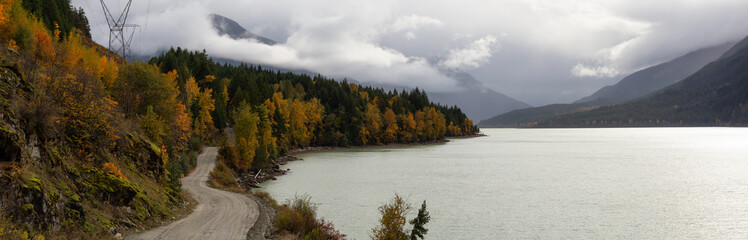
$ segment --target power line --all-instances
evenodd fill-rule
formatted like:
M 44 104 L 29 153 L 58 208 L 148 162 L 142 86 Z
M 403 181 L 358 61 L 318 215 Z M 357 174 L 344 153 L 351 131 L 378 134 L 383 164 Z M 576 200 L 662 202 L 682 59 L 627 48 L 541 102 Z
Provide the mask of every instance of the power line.
M 130 51 L 130 46 L 134 34 L 134 28 L 139 28 L 140 26 L 136 24 L 127 24 L 126 22 L 129 12 L 132 0 L 128 0 L 127 4 L 117 18 L 114 17 L 106 4 L 104 0 L 100 0 L 110 31 L 108 48 L 116 53 L 121 54 L 124 59 L 126 59 Z M 133 29 L 127 37 L 124 30 L 127 28 Z

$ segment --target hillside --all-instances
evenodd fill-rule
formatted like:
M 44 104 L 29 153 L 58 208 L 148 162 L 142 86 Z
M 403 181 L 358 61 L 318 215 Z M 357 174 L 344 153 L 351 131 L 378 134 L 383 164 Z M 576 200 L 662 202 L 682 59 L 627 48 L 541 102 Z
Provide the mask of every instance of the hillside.
M 684 79 L 718 58 L 734 45 L 735 41 L 719 45 L 694 51 L 670 61 L 653 66 L 636 72 L 627 76 L 614 85 L 604 87 L 593 94 L 577 101 L 574 103 L 590 102 L 597 106 L 616 104 L 643 97 L 672 84 Z
M 484 119 L 513 110 L 531 107 L 530 105 L 495 91 L 485 86 L 471 75 L 465 72 L 457 71 L 447 72 L 448 76 L 456 80 L 459 86 L 465 89 L 463 91 L 451 92 L 433 92 L 428 95 L 436 102 L 446 105 L 455 105 L 462 109 L 469 118 L 479 120 Z
M 311 146 L 347 146 L 440 141 L 446 137 L 476 134 L 479 129 L 457 108 L 435 104 L 420 90 L 394 92 L 290 72 L 283 73 L 246 65 L 235 66 L 217 64 L 204 52 L 192 52 L 178 48 L 152 59 L 153 63 L 125 62 L 86 37 L 86 33 L 75 29 L 66 34 L 49 27 L 21 6 L 22 2 L 0 2 L 0 145 L 3 156 L 0 160 L 0 239 L 23 239 L 47 237 L 69 239 L 107 239 L 162 224 L 189 210 L 190 206 L 181 193 L 179 178 L 190 173 L 196 164 L 196 156 L 204 144 L 219 144 L 225 127 L 233 127 L 236 146 L 223 155 L 228 164 L 239 173 L 270 168 L 273 161 L 292 149 Z
M 274 45 L 277 43 L 272 40 L 255 34 L 249 31 L 244 28 L 239 24 L 233 20 L 223 16 L 216 14 L 209 15 L 214 29 L 221 35 L 226 35 L 234 39 L 249 39 L 254 40 L 267 45 Z
M 638 71 L 625 77 L 615 85 L 604 87 L 588 97 L 583 98 L 571 104 L 554 104 L 538 107 L 516 110 L 481 121 L 479 125 L 483 127 L 519 127 L 531 125 L 537 122 L 556 116 L 572 113 L 587 111 L 598 107 L 622 103 L 645 97 L 687 77 L 718 58 L 734 45 L 734 41 L 717 46 L 696 50 L 673 60 Z
M 71 22 L 80 15 L 59 15 L 54 18 L 44 15 L 70 5 L 49 5 L 54 11 L 40 11 L 32 16 L 27 10 L 26 2 L 0 2 L 0 142 L 3 156 L 0 162 L 0 239 L 37 239 L 45 237 L 69 239 L 106 239 L 167 221 L 181 212 L 188 211 L 190 207 L 181 194 L 178 179 L 182 172 L 168 171 L 166 166 L 183 165 L 186 172 L 194 155 L 193 149 L 154 140 L 146 136 L 144 120 L 137 115 L 127 115 L 118 107 L 134 92 L 122 87 L 144 77 L 131 78 L 123 73 L 129 72 L 118 58 L 109 57 L 106 50 L 86 37 L 87 33 L 74 29 L 64 34 L 38 19 L 54 19 Z M 145 97 L 152 102 L 139 107 L 170 106 L 168 97 L 160 99 Z M 177 131 L 164 134 L 163 139 L 181 139 L 187 136 Z
M 573 104 L 552 104 L 539 107 L 534 107 L 515 110 L 480 121 L 478 125 L 481 127 L 524 127 L 531 126 L 539 121 L 541 121 L 555 116 L 590 110 L 599 107 L 591 104 L 592 103 L 575 103 Z
M 590 111 L 555 117 L 538 123 L 538 127 L 597 127 L 620 126 L 745 126 L 748 122 L 748 38 L 744 38 L 721 57 L 685 79 L 647 98 L 623 104 L 598 108 Z

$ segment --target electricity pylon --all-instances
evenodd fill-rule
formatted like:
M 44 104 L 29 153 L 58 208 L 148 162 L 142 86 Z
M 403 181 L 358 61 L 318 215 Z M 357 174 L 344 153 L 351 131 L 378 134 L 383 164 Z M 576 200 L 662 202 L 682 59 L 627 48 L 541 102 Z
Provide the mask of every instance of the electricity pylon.
M 126 60 L 128 54 L 129 56 L 131 42 L 134 35 L 134 30 L 130 32 L 129 37 L 126 38 L 125 33 L 125 28 L 136 28 L 140 26 L 136 24 L 126 24 L 127 19 L 132 1 L 133 0 L 129 0 L 124 8 L 118 18 L 114 18 L 109 9 L 103 0 L 100 0 L 110 31 L 108 48 L 112 51 L 118 54 L 121 54 L 122 58 Z

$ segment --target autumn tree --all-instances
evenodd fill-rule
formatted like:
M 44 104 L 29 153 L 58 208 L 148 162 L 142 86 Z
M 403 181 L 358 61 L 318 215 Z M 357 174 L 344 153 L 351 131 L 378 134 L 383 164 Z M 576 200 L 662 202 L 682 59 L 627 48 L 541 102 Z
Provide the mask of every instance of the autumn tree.
M 157 115 L 153 110 L 153 106 L 148 106 L 145 114 L 139 115 L 137 116 L 138 124 L 143 131 L 146 136 L 157 144 L 163 144 L 163 139 L 167 137 L 169 132 L 167 125 L 161 116 Z
M 320 105 L 318 100 L 314 99 L 306 102 L 296 99 L 289 100 L 289 110 L 288 133 L 290 137 L 290 144 L 297 146 L 309 146 L 314 138 L 313 134 L 315 130 L 321 123 L 324 112 L 324 108 Z
M 258 134 L 258 124 L 260 120 L 256 113 L 254 113 L 249 105 L 242 105 L 234 114 L 234 127 L 236 147 L 239 157 L 239 162 L 233 164 L 241 170 L 245 171 L 249 170 L 252 165 L 259 143 L 257 138 Z
M 359 136 L 363 144 L 381 144 L 381 135 L 380 135 L 382 124 L 381 114 L 377 106 L 371 102 L 366 105 L 366 109 L 363 116 L 362 123 L 363 126 L 359 132 Z
M 402 114 L 398 116 L 398 120 L 401 126 L 398 138 L 403 142 L 413 142 L 418 140 L 417 131 L 417 123 L 412 113 L 408 113 L 406 114 Z
M 271 120 L 273 135 L 276 139 L 277 147 L 280 149 L 287 149 L 289 146 L 288 130 L 290 126 L 289 122 L 290 116 L 288 101 L 283 98 L 283 94 L 280 92 L 275 92 L 272 97 L 266 100 L 264 104 L 268 110 L 269 119 Z
M 168 119 L 173 118 L 174 105 L 179 92 L 175 82 L 177 75 L 175 71 L 164 74 L 160 73 L 157 66 L 144 63 L 136 62 L 134 63 L 126 64 L 120 67 L 118 77 L 115 81 L 113 95 L 121 104 L 123 110 L 128 117 L 146 113 L 148 106 L 152 107 L 155 113 Z
M 384 128 L 384 141 L 387 143 L 393 143 L 398 141 L 397 137 L 399 129 L 398 123 L 397 121 L 397 117 L 392 109 L 386 108 L 385 112 L 383 116 Z
M 430 220 L 430 216 L 426 208 L 426 204 L 425 199 L 416 217 L 409 222 L 413 227 L 410 231 L 406 230 L 405 226 L 408 222 L 406 217 L 412 206 L 400 196 L 397 193 L 394 198 L 388 203 L 378 208 L 381 215 L 379 222 L 379 226 L 373 229 L 371 238 L 375 240 L 411 240 L 424 239 L 424 235 L 429 231 L 424 227 Z
M 253 162 L 255 163 L 253 167 L 258 168 L 264 168 L 269 166 L 268 161 L 277 155 L 276 144 L 276 139 L 272 135 L 272 127 L 271 122 L 269 118 L 268 111 L 267 107 L 264 105 L 260 105 L 256 108 L 256 112 L 259 119 L 258 126 L 258 137 L 257 135 L 258 146 L 255 157 Z
M 193 122 L 193 134 L 200 137 L 204 141 L 209 142 L 217 132 L 211 113 L 215 110 L 215 104 L 216 102 L 212 95 L 212 89 L 201 89 L 194 77 L 189 77 L 185 85 L 187 105 L 189 107 Z M 208 80 L 203 80 L 202 82 L 212 81 L 216 77 L 211 76 L 207 76 Z
M 175 114 L 170 128 L 172 138 L 174 143 L 173 145 L 176 150 L 183 150 L 187 148 L 187 143 L 191 136 L 191 127 L 192 123 L 191 119 L 188 114 L 186 107 L 181 103 L 176 103 L 174 106 L 174 112 Z
M 77 75 L 67 74 L 63 77 L 54 80 L 50 86 L 51 94 L 62 111 L 61 123 L 64 129 L 65 136 L 78 147 L 77 153 L 79 157 L 90 158 L 100 149 L 107 149 L 115 146 L 115 140 L 119 139 L 117 131 L 120 120 L 117 103 L 106 94 L 101 83 L 85 72 L 79 71 Z
M 412 206 L 403 199 L 403 198 L 396 194 L 394 198 L 388 203 L 378 208 L 381 215 L 379 222 L 380 225 L 372 230 L 372 239 L 377 240 L 407 240 L 409 236 L 405 233 L 406 215 Z

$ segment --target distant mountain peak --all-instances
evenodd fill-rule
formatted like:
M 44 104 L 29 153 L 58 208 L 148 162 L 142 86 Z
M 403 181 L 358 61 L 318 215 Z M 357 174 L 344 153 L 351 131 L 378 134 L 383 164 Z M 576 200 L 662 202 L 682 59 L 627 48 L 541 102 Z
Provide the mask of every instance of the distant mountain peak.
M 476 121 L 484 119 L 513 110 L 531 107 L 530 105 L 510 97 L 487 87 L 481 82 L 468 73 L 460 70 L 449 70 L 441 69 L 442 73 L 456 81 L 458 86 L 463 90 L 456 92 L 435 92 L 429 93 L 429 97 L 434 101 L 446 105 L 457 105 L 471 119 Z
M 277 43 L 272 40 L 255 34 L 247 30 L 238 23 L 231 19 L 218 14 L 209 14 L 214 29 L 221 35 L 226 35 L 234 39 L 252 39 L 264 44 L 269 45 L 274 45 Z
M 709 63 L 717 59 L 727 51 L 737 42 L 732 41 L 723 44 L 699 49 L 688 53 L 675 59 L 638 71 L 627 76 L 614 85 L 606 86 L 589 96 L 574 102 L 579 103 L 587 102 L 599 105 L 617 104 L 644 97 L 679 81 L 687 77 L 696 72 Z

